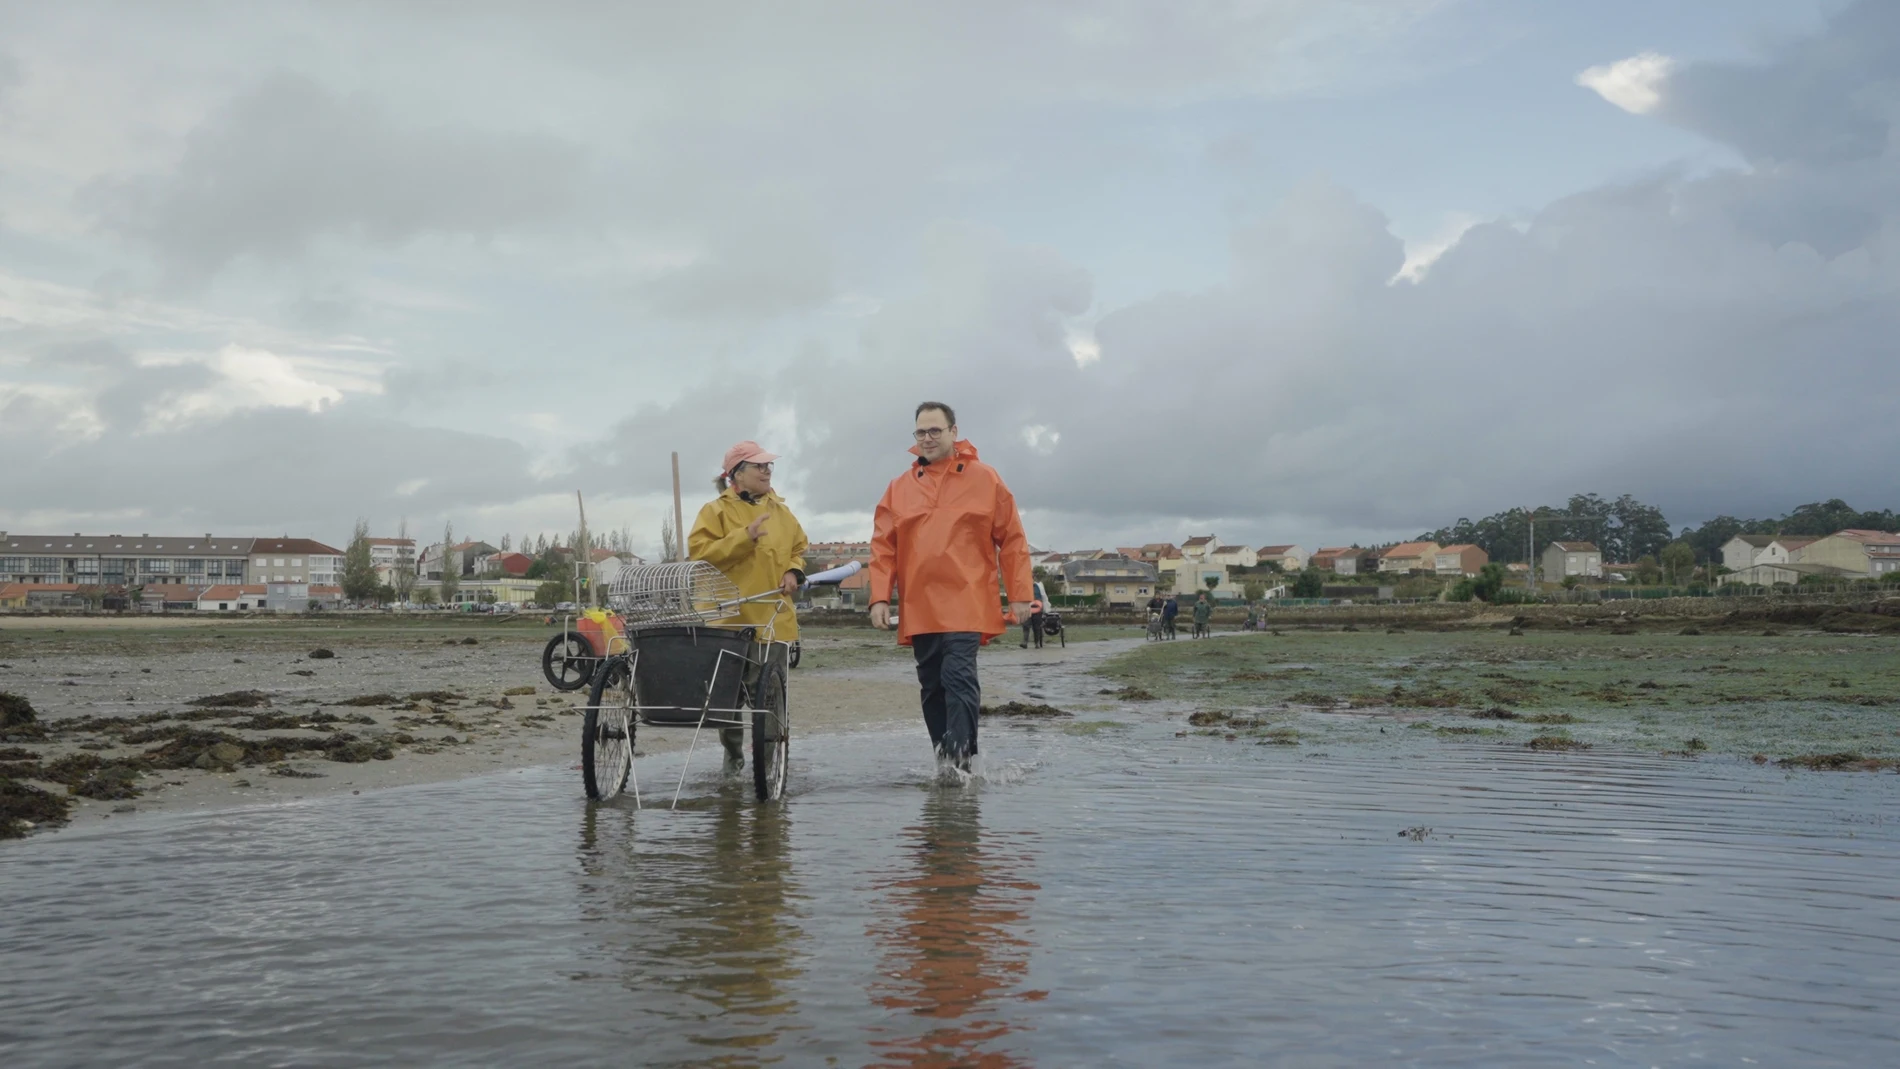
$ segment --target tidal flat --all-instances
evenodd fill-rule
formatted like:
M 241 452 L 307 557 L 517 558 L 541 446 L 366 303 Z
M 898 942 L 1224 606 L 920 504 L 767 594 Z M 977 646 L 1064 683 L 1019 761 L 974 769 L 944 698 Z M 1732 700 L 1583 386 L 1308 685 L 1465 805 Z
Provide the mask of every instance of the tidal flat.
M 1465 740 L 1544 749 L 1615 748 L 1686 755 L 1729 755 L 1806 767 L 1871 770 L 1900 767 L 1900 643 L 1894 636 L 1814 633 L 1688 635 L 1657 633 L 1614 634 L 1606 627 L 1510 634 L 1503 631 L 1314 630 L 1220 635 L 1213 639 L 1148 643 L 1104 664 L 1105 696 L 1152 695 L 1143 705 L 1184 719 L 1183 729 L 1275 744 L 1392 743 L 1416 738 Z

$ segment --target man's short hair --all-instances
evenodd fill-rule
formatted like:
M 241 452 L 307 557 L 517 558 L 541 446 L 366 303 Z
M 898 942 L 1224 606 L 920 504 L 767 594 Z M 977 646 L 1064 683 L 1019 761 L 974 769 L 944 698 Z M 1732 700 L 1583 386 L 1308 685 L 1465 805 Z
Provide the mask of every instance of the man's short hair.
M 944 415 L 948 425 L 953 427 L 957 425 L 956 417 L 953 409 L 946 403 L 935 401 L 926 401 L 918 405 L 914 413 L 914 419 L 919 416 L 925 411 L 934 409 L 941 411 Z

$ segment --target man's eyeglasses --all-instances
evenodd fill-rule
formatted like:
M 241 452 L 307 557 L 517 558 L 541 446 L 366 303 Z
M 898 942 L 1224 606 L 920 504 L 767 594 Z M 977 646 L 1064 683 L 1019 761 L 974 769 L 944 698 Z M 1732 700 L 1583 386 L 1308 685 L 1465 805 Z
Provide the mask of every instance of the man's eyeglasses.
M 914 430 L 914 439 L 919 442 L 940 438 L 947 432 L 948 428 L 934 427 Z

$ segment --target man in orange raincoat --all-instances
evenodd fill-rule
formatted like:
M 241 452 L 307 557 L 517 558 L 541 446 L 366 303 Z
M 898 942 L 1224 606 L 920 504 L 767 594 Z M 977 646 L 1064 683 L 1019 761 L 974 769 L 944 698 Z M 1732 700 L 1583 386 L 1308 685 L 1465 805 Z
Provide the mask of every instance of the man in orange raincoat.
M 916 410 L 912 467 L 890 483 L 875 511 L 870 577 L 871 623 L 882 629 L 890 628 L 893 591 L 899 600 L 899 643 L 913 647 L 927 729 L 940 758 L 967 773 L 976 751 L 980 693 L 976 664 L 977 648 L 1027 618 L 1034 586 L 1027 542 L 1013 496 L 995 470 L 979 460 L 974 445 L 958 440 L 953 409 L 941 402 L 923 402 Z M 998 586 L 1007 591 L 1010 620 L 1005 622 Z

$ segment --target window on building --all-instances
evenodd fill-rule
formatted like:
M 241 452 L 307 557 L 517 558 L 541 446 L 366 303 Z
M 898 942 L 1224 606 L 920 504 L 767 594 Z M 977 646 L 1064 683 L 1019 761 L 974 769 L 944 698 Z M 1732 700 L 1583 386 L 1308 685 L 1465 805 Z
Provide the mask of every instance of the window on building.
M 300 558 L 292 558 L 290 561 L 290 566 L 295 567 L 303 567 L 303 560 Z
M 275 567 L 283 567 L 287 564 L 284 558 L 275 558 L 273 563 Z

